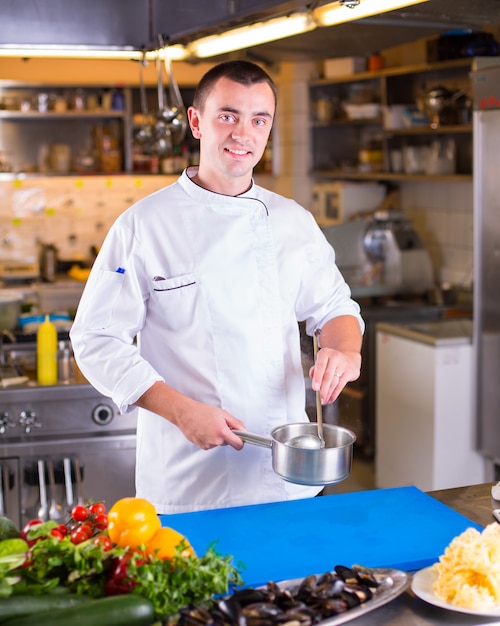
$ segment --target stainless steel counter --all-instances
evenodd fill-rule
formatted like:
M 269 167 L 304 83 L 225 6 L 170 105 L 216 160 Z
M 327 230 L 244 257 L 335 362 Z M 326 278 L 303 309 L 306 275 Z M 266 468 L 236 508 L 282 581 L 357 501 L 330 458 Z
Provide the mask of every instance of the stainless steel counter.
M 410 589 L 399 597 L 388 604 L 348 623 L 354 626 L 433 626 L 450 625 L 473 626 L 485 624 L 500 624 L 500 618 L 492 618 L 478 617 L 438 608 L 423 601 L 416 597 Z M 464 515 L 473 521 L 484 526 L 494 521 L 491 512 L 493 508 L 500 506 L 491 496 L 491 487 L 493 483 L 484 484 L 432 492 L 429 494 L 453 509 Z M 421 541 L 426 541 L 424 536 Z

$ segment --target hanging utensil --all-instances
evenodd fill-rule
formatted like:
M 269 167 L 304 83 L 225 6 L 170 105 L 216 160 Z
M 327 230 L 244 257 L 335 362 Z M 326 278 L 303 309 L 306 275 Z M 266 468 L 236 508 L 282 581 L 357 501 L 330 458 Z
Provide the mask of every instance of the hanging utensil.
M 59 521 L 62 517 L 62 507 L 57 503 L 56 496 L 56 486 L 54 472 L 53 462 L 49 459 L 47 462 L 47 471 L 49 480 L 50 494 L 50 506 L 48 511 L 48 515 L 50 520 Z
M 323 427 L 322 406 L 320 393 L 318 389 L 315 394 L 316 398 L 317 430 L 317 434 L 313 432 L 306 434 L 302 434 L 288 441 L 288 445 L 299 448 L 310 449 L 320 449 L 325 447 L 325 441 L 323 433 Z M 318 337 L 321 333 L 321 329 L 317 329 L 314 334 L 313 339 L 314 361 L 316 362 L 318 351 Z
M 180 91 L 172 70 L 171 59 L 166 51 L 164 58 L 164 64 L 168 80 L 169 97 L 172 109 L 175 109 L 176 113 L 171 122 L 172 126 L 171 130 L 173 143 L 177 145 L 181 144 L 184 139 L 187 129 L 187 115 Z
M 147 100 L 147 96 L 144 81 L 144 68 L 147 64 L 145 53 L 143 53 L 143 57 L 139 64 L 140 97 L 142 121 L 139 129 L 135 135 L 135 141 L 143 147 L 143 151 L 150 151 L 153 140 L 153 127 L 151 123 L 149 110 Z
M 48 503 L 46 483 L 45 474 L 45 462 L 41 459 L 37 462 L 38 470 L 39 485 L 40 499 L 40 506 L 37 513 L 38 518 L 43 521 L 48 521 Z
M 71 462 L 70 458 L 67 457 L 63 459 L 64 476 L 66 499 L 66 505 L 69 510 L 74 506 L 73 481 L 72 478 Z
M 172 110 L 166 109 L 164 101 L 164 90 L 162 72 L 162 62 L 158 55 L 156 59 L 157 82 L 158 102 L 158 110 L 153 130 L 154 134 L 154 151 L 160 155 L 169 153 L 173 151 L 172 133 L 170 127 L 174 113 Z
M 84 504 L 84 500 L 82 492 L 82 471 L 79 457 L 75 457 L 74 460 L 75 480 L 76 488 L 77 504 L 82 505 Z
M 187 116 L 178 85 L 174 77 L 169 56 L 165 51 L 163 64 L 159 53 L 156 60 L 158 102 L 158 110 L 154 127 L 155 151 L 160 154 L 164 154 L 173 151 L 174 146 L 179 145 L 184 139 L 187 128 Z M 168 95 L 166 94 L 163 79 L 163 65 L 165 66 L 168 82 Z M 160 49 L 165 49 L 165 44 L 163 38 L 160 34 L 158 38 Z

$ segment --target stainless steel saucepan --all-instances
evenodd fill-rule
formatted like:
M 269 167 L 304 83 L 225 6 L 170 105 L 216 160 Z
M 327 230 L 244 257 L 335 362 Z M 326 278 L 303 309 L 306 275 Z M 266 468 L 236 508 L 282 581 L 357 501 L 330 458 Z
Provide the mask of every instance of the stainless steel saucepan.
M 284 479 L 293 483 L 311 486 L 322 486 L 336 483 L 342 481 L 349 475 L 352 464 L 353 447 L 356 437 L 353 432 L 343 427 L 327 424 L 323 424 L 323 434 L 326 447 L 314 449 L 297 447 L 288 443 L 297 437 L 305 435 L 317 435 L 317 424 L 308 422 L 282 425 L 273 429 L 270 438 L 240 430 L 232 431 L 244 441 L 258 446 L 271 448 L 272 454 L 272 464 L 274 472 Z

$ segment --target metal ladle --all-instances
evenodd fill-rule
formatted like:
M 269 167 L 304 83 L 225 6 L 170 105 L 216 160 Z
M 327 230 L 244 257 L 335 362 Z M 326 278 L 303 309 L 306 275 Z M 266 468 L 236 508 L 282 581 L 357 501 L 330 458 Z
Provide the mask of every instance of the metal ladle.
M 175 146 L 180 144 L 184 138 L 187 128 L 187 119 L 186 112 L 179 89 L 172 70 L 170 59 L 167 52 L 165 52 L 164 61 L 164 65 L 168 80 L 168 98 L 166 95 L 163 80 L 162 62 L 159 55 L 156 59 L 158 102 L 158 111 L 156 115 L 156 121 L 153 128 L 155 142 L 154 147 L 155 152 L 161 155 L 171 152 Z M 160 34 L 158 38 L 160 48 L 165 48 L 165 42 Z
M 143 58 L 139 65 L 140 94 L 141 106 L 142 122 L 140 127 L 135 136 L 135 141 L 143 146 L 144 150 L 150 150 L 153 139 L 153 128 L 151 123 L 147 100 L 147 96 L 144 81 L 143 68 L 147 63 L 144 52 Z
M 325 442 L 323 430 L 322 405 L 319 389 L 316 393 L 316 403 L 317 425 L 318 435 L 311 434 L 301 435 L 292 438 L 286 443 L 289 445 L 295 447 L 309 449 L 320 449 L 325 448 Z M 313 338 L 314 360 L 316 362 L 318 350 L 318 337 L 321 333 L 321 329 L 317 329 L 314 334 Z

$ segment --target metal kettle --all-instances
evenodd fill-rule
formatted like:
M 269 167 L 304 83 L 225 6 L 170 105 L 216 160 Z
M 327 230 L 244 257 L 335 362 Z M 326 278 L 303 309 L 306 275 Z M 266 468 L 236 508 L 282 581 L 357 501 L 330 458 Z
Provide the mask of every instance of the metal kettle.
M 466 93 L 466 89 L 464 89 L 454 92 L 443 86 L 438 85 L 429 89 L 418 101 L 418 108 L 430 118 L 431 127 L 435 128 L 442 124 L 451 123 L 456 122 L 454 114 L 457 100 Z

